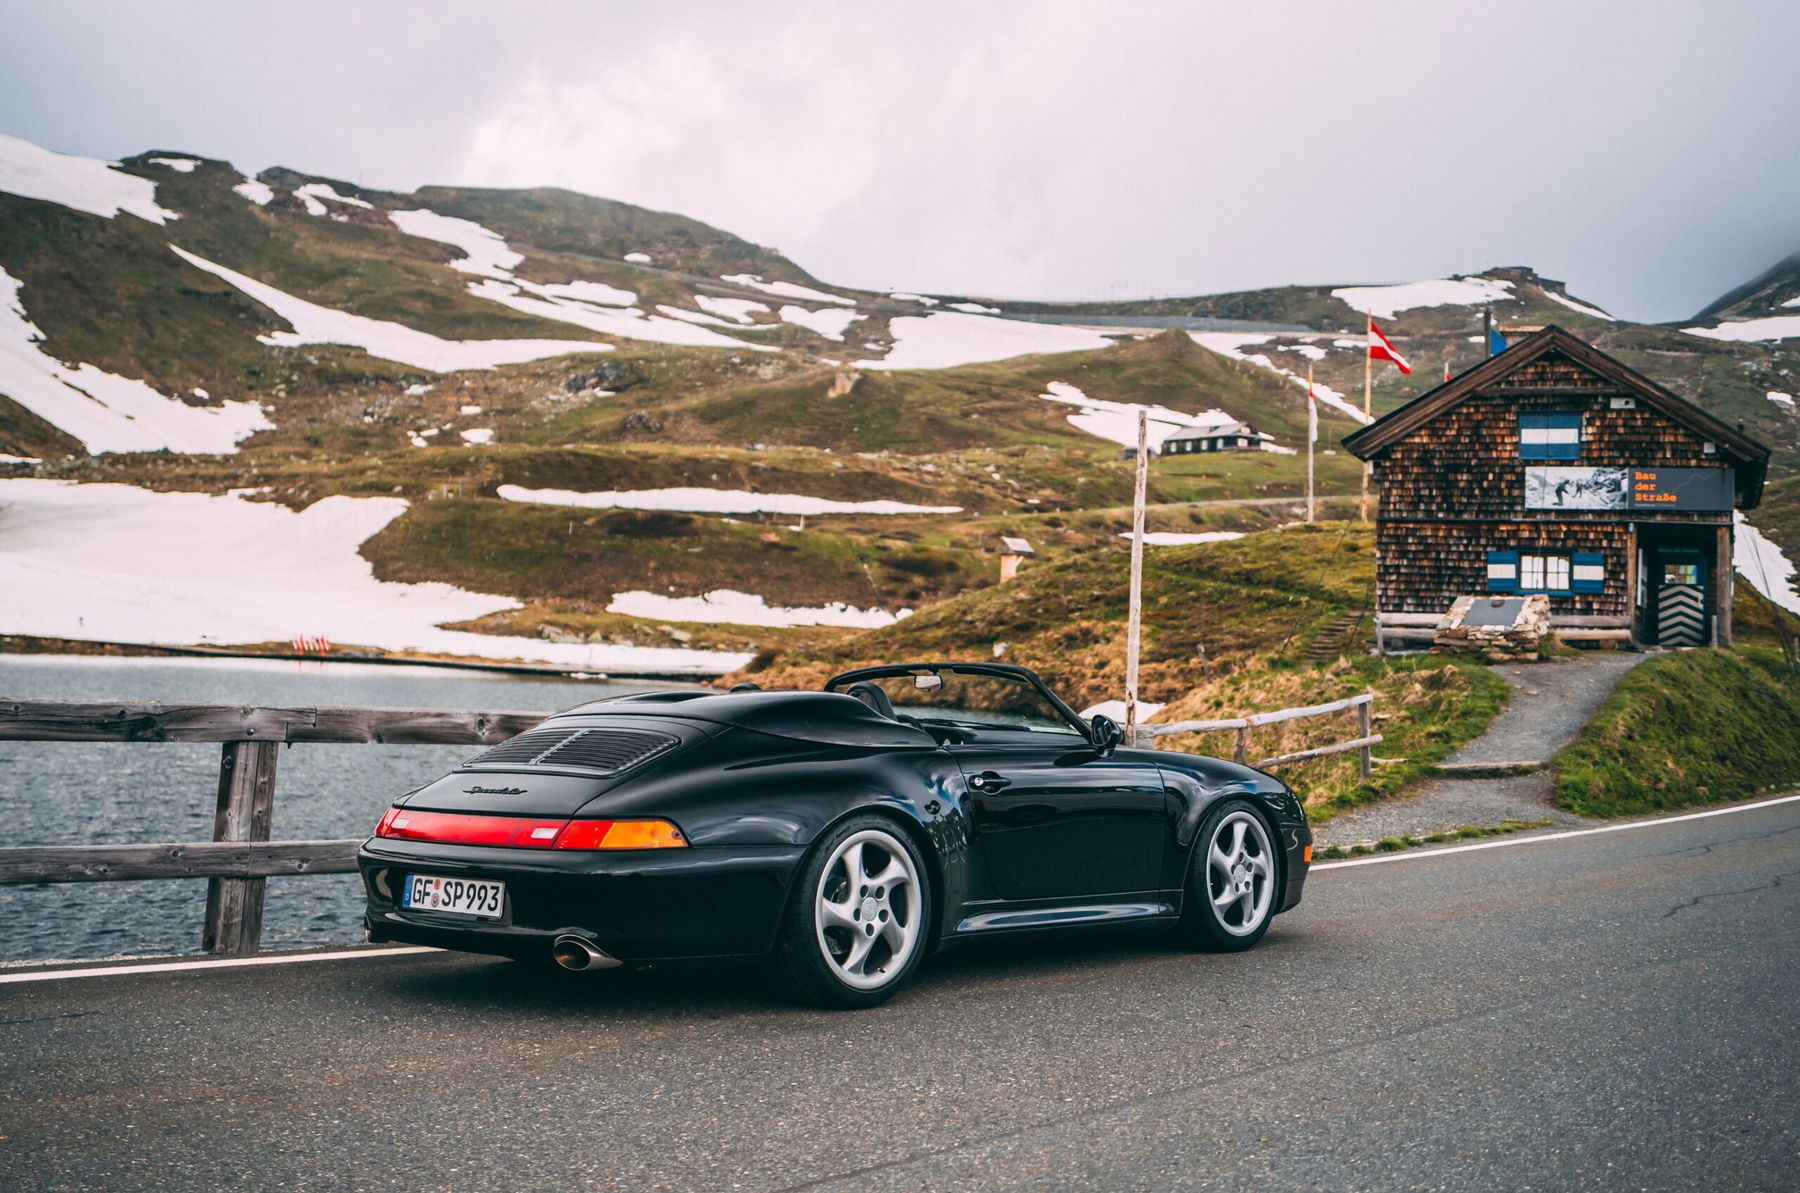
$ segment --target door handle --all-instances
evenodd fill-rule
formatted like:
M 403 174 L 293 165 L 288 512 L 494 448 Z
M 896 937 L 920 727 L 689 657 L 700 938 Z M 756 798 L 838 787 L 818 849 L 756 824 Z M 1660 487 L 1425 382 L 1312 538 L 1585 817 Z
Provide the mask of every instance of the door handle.
M 1011 785 L 1012 781 L 993 771 L 986 771 L 971 777 L 969 781 L 971 786 L 980 791 L 990 793 L 1004 788 Z

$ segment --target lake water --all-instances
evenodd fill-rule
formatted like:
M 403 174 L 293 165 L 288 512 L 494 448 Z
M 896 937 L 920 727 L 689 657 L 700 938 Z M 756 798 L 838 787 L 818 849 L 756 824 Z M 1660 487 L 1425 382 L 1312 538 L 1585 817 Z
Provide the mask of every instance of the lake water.
M 658 685 L 555 680 L 429 668 L 309 662 L 0 655 L 0 700 L 147 701 L 283 706 L 356 706 L 552 711 L 599 697 Z M 221 747 L 215 744 L 0 743 L 0 847 L 197 841 L 210 839 Z M 206 879 L 0 886 L 0 962 L 197 952 L 201 946 Z M 366 836 L 394 797 L 446 772 L 481 747 L 300 744 L 279 751 L 272 839 L 341 839 Z M 319 875 L 269 879 L 263 935 L 265 948 L 293 948 L 361 942 L 361 887 L 356 875 Z

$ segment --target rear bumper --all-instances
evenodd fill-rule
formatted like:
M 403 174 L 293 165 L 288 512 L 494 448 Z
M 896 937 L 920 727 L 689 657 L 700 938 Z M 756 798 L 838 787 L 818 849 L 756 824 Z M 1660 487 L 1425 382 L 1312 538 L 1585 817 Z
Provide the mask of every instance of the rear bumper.
M 571 932 L 588 937 L 603 951 L 625 963 L 744 959 L 764 956 L 771 950 L 790 882 L 804 851 L 803 847 L 712 847 L 612 853 L 513 849 L 370 839 L 357 854 L 367 900 L 366 922 L 371 940 L 405 942 L 457 950 L 520 957 L 547 955 L 554 937 Z M 402 908 L 396 904 L 403 873 L 505 882 L 507 894 L 498 920 L 481 920 Z

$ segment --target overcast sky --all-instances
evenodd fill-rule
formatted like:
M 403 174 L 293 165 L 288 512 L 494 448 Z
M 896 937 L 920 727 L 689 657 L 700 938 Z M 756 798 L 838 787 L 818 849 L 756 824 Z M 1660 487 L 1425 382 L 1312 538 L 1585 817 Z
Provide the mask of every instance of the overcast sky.
M 1399 281 L 1525 263 L 1628 319 L 1678 320 L 1800 246 L 1800 3 L 1790 0 L 1450 3 L 1123 2 L 689 3 L 304 3 L 0 0 L 0 130 L 64 151 L 112 158 L 154 147 L 228 158 L 251 173 L 271 163 L 399 191 L 430 183 L 565 187 L 693 216 L 784 252 L 819 278 L 844 285 L 1012 297 L 1098 298 L 1207 293 L 1291 283 Z

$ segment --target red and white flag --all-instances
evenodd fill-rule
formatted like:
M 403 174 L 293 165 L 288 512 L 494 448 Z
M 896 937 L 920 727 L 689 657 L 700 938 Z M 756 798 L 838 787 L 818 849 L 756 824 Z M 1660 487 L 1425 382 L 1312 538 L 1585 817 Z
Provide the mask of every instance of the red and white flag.
M 1368 322 L 1368 341 L 1367 354 L 1370 359 L 1392 361 L 1403 374 L 1410 374 L 1411 368 L 1406 359 L 1394 349 L 1392 345 L 1370 318 Z

